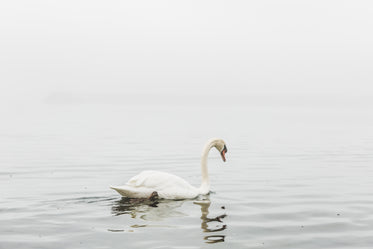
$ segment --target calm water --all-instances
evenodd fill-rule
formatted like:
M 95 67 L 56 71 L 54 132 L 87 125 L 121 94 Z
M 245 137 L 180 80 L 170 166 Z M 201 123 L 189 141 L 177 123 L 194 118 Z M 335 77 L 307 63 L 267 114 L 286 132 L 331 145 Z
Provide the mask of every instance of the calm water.
M 0 248 L 371 248 L 373 244 L 373 129 L 372 105 L 315 105 L 241 105 L 237 103 L 231 106 L 222 104 L 167 107 L 163 104 L 130 106 L 126 104 L 42 104 L 35 110 L 22 109 L 6 114 L 0 136 Z M 134 174 L 147 169 L 167 171 L 181 176 L 197 186 L 200 182 L 200 156 L 203 145 L 211 136 L 225 139 L 228 147 L 227 162 L 223 164 L 217 152 L 211 150 L 209 164 L 213 192 L 196 200 L 162 201 L 155 203 L 138 203 L 121 197 L 108 186 L 125 183 Z

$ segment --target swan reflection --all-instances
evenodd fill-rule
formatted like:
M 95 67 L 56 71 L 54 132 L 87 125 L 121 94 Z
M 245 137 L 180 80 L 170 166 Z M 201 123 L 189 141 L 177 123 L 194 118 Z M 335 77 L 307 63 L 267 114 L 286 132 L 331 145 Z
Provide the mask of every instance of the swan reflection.
M 126 214 L 131 216 L 131 218 L 138 218 L 149 221 L 158 221 L 173 217 L 184 217 L 189 215 L 178 210 L 185 202 L 189 202 L 189 200 L 178 200 L 180 201 L 164 200 L 134 199 L 125 197 L 117 201 L 113 202 L 111 213 L 116 216 Z M 204 233 L 209 233 L 204 239 L 206 243 L 213 243 L 224 242 L 226 236 L 215 233 L 223 231 L 228 227 L 224 222 L 225 214 L 221 214 L 217 216 L 209 217 L 209 208 L 212 202 L 208 199 L 203 199 L 192 202 L 200 207 L 201 211 L 201 228 Z M 158 226 L 156 225 L 133 225 L 132 228 L 146 227 L 151 226 Z M 223 206 L 222 209 L 226 209 Z
M 223 220 L 226 216 L 226 214 L 224 214 L 211 218 L 208 217 L 209 212 L 209 208 L 211 204 L 210 200 L 206 200 L 202 201 L 195 201 L 194 204 L 200 205 L 201 209 L 201 221 L 202 219 L 201 226 L 202 230 L 206 233 L 219 232 L 224 230 L 228 227 L 224 224 Z M 225 235 L 219 235 L 213 234 L 215 235 L 210 235 L 203 237 L 206 241 L 206 243 L 213 243 L 224 242 L 225 240 Z M 215 228 L 210 228 L 209 225 L 210 221 L 211 222 L 218 222 L 218 226 L 216 223 L 213 223 L 217 226 Z
M 150 220 L 154 221 L 161 220 L 171 217 L 179 217 L 186 216 L 186 214 L 177 210 L 176 209 L 182 206 L 185 201 L 180 201 L 158 200 L 150 200 L 136 199 L 123 197 L 123 198 L 119 200 L 114 202 L 112 208 L 112 214 L 117 215 L 115 216 L 126 214 L 130 215 L 133 218 L 140 218 L 144 220 Z

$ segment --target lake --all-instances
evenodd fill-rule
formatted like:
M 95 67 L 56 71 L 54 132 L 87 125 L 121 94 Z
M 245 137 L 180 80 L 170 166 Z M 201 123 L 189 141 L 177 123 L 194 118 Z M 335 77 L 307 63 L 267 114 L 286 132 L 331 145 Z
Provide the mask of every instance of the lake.
M 371 248 L 373 244 L 373 128 L 372 100 L 368 99 L 330 96 L 274 99 L 270 97 L 220 96 L 185 96 L 171 98 L 140 96 L 108 96 L 104 98 L 53 96 L 38 105 L 25 108 L 14 108 L 5 114 L 0 132 L 0 248 L 243 248 Z M 200 155 L 205 142 L 212 137 L 224 138 L 228 148 L 227 162 L 223 163 L 218 152 L 212 149 L 208 161 L 212 193 L 193 200 L 138 202 L 121 197 L 108 186 L 124 184 L 129 178 L 143 170 L 161 170 L 179 175 L 197 187 L 200 183 Z

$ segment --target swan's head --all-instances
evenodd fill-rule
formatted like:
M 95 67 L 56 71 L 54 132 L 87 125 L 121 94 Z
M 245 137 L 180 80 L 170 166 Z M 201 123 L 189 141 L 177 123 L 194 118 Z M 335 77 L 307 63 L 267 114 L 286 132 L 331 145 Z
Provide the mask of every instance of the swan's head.
M 223 161 L 225 162 L 226 160 L 225 155 L 227 152 L 227 148 L 225 142 L 221 139 L 214 139 L 212 142 L 212 144 L 220 153 Z

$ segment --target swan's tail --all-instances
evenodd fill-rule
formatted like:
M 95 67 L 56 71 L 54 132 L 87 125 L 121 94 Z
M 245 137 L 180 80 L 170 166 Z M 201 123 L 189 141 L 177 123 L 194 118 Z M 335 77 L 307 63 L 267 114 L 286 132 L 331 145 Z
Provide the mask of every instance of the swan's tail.
M 131 193 L 127 188 L 126 190 L 125 186 L 110 186 L 110 188 L 116 191 L 121 195 L 124 197 L 131 197 Z
M 147 198 L 151 195 L 154 190 L 152 190 L 144 188 L 137 188 L 129 186 L 110 186 L 110 188 L 115 190 L 116 191 L 121 195 L 124 197 L 135 198 Z

